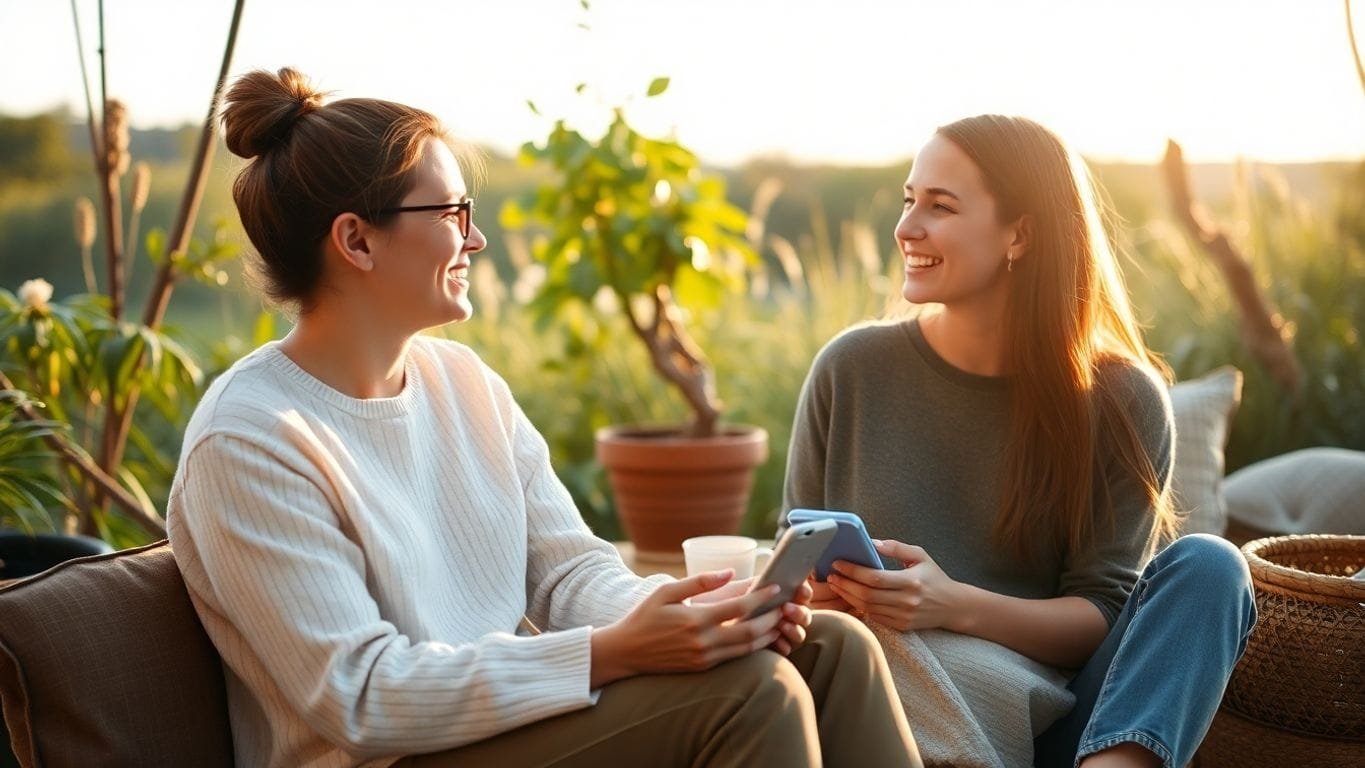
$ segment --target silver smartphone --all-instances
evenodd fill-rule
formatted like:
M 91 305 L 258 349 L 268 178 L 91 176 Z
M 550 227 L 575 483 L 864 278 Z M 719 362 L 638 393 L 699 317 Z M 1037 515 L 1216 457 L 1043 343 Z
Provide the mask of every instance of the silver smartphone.
M 778 584 L 781 588 L 780 592 L 753 611 L 745 618 L 754 618 L 791 601 L 800 585 L 804 582 L 836 535 L 838 524 L 829 518 L 791 525 L 781 538 L 766 566 L 754 581 L 750 591 L 763 589 L 772 584 Z

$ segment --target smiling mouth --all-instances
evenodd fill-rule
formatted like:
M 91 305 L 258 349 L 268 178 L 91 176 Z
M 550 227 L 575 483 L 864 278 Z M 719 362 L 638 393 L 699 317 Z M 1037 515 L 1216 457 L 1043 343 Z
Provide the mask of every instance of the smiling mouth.
M 943 259 L 939 257 L 921 256 L 906 256 L 905 261 L 907 270 L 912 269 L 925 269 L 934 267 L 942 263 Z
M 468 277 L 469 265 L 458 265 L 447 269 L 447 279 L 452 282 L 456 282 L 464 285 L 468 285 Z

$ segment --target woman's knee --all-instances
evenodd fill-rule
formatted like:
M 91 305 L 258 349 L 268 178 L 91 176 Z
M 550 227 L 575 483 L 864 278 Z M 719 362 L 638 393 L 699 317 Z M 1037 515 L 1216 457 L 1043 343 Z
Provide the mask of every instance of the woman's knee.
M 807 632 L 807 642 L 833 641 L 842 646 L 847 645 L 854 649 L 865 649 L 870 652 L 874 648 L 879 648 L 879 644 L 875 636 L 864 623 L 846 613 L 831 611 L 816 611 L 813 616 L 812 623 Z
M 816 611 L 807 634 L 806 649 L 798 649 L 801 659 L 798 663 L 810 676 L 812 685 L 823 692 L 827 686 L 848 683 L 860 686 L 872 685 L 877 678 L 889 675 L 879 641 L 869 628 L 862 622 L 845 613 L 828 611 Z
M 1162 555 L 1168 560 L 1166 566 L 1181 584 L 1189 599 L 1207 601 L 1211 609 L 1221 606 L 1239 608 L 1249 629 L 1255 618 L 1255 601 L 1250 572 L 1245 558 L 1239 549 L 1225 539 L 1207 534 L 1191 534 L 1175 540 Z
M 1220 590 L 1250 590 L 1251 578 L 1247 562 L 1239 549 L 1226 540 L 1216 536 L 1201 533 L 1183 536 L 1171 544 L 1164 554 L 1172 566 L 1176 566 L 1190 578 Z
M 802 675 L 787 659 L 772 651 L 759 651 L 729 662 L 708 673 L 722 675 L 726 681 L 726 685 L 750 702 L 759 703 L 776 711 L 798 713 L 804 709 L 813 709 L 810 691 Z

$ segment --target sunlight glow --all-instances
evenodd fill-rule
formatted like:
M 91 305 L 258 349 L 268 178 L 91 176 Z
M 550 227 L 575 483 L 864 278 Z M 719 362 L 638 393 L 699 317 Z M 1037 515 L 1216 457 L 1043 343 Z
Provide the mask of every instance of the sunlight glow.
M 907 158 L 937 124 L 984 111 L 1024 114 L 1053 127 L 1090 158 L 1155 161 L 1168 136 L 1181 142 L 1192 162 L 1248 156 L 1271 161 L 1365 157 L 1365 98 L 1353 68 L 1341 2 L 1190 0 L 930 3 L 922 0 L 823 0 L 597 0 L 585 16 L 576 0 L 509 0 L 505 2 L 394 0 L 379 7 L 355 0 L 318 4 L 295 0 L 247 4 L 233 71 L 294 65 L 342 96 L 375 95 L 427 107 L 451 123 L 459 135 L 505 152 L 543 136 L 556 116 L 592 133 L 606 124 L 611 106 L 625 103 L 633 123 L 653 136 L 673 133 L 710 163 L 731 163 L 762 155 L 845 163 L 885 163 Z M 134 124 L 143 127 L 201 120 L 232 9 L 230 0 L 144 0 L 106 5 L 110 91 L 128 102 Z M 0 0 L 0 113 L 28 113 L 65 104 L 84 113 L 68 4 Z M 93 80 L 98 84 L 94 0 L 78 0 Z M 652 77 L 669 75 L 672 85 L 661 97 L 643 97 Z

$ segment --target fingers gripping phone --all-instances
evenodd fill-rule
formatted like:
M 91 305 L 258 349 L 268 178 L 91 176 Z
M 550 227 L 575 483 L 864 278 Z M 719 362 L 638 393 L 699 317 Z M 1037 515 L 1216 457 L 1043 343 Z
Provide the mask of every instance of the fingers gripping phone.
M 778 594 L 766 601 L 745 618 L 751 618 L 761 615 L 791 601 L 828 546 L 833 540 L 837 530 L 837 523 L 832 520 L 816 520 L 792 525 L 780 539 L 767 565 L 754 581 L 750 591 L 760 590 L 777 583 L 781 588 Z
M 838 529 L 833 541 L 815 567 L 817 581 L 826 581 L 832 569 L 834 560 L 843 560 L 874 569 L 884 569 L 885 564 L 877 552 L 860 517 L 854 513 L 828 510 L 802 509 L 792 509 L 787 516 L 788 522 L 794 525 L 815 520 L 828 520 L 837 524 Z

